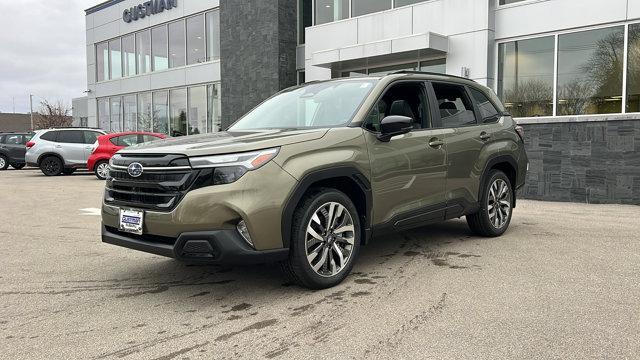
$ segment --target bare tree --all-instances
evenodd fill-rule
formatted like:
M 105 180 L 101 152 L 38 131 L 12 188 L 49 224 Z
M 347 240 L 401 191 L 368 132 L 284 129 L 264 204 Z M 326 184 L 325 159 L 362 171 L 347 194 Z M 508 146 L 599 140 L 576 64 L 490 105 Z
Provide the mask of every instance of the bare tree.
M 55 103 L 51 103 L 44 99 L 40 104 L 40 109 L 37 114 L 34 125 L 35 129 L 42 129 L 54 127 L 69 127 L 72 123 L 72 118 L 69 114 L 71 113 L 71 109 L 65 105 L 62 101 L 58 101 Z

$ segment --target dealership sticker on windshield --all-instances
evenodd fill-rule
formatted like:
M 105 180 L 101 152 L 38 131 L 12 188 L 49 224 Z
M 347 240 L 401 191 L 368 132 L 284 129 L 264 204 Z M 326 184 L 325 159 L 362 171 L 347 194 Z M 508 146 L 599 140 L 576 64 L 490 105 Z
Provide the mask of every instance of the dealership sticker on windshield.
M 142 235 L 143 231 L 143 211 L 134 210 L 120 209 L 119 223 L 119 227 L 121 231 Z

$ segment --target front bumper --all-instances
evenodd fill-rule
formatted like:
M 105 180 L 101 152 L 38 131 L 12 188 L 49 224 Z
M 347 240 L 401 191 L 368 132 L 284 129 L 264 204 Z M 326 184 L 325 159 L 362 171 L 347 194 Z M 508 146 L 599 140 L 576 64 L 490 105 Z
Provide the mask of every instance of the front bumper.
M 237 265 L 267 263 L 280 261 L 286 259 L 288 255 L 288 249 L 261 250 L 261 251 L 252 249 L 235 230 L 226 230 L 191 232 L 186 232 L 175 238 L 171 238 L 146 235 L 140 236 L 121 232 L 114 228 L 102 225 L 102 241 L 111 244 L 158 255 L 172 258 L 191 263 Z

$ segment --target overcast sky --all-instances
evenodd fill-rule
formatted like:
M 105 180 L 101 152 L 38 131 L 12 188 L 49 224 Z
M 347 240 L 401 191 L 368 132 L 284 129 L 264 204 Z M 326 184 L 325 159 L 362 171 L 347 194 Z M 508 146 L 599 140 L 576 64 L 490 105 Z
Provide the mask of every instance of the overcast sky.
M 99 0 L 22 0 L 16 1 L 0 0 L 0 112 L 13 112 L 13 99 L 15 99 L 15 111 L 24 113 L 29 111 L 29 93 L 34 94 L 34 111 L 43 98 L 52 101 L 61 100 L 70 107 L 72 98 L 84 96 L 86 88 L 86 55 L 84 10 L 100 2 Z

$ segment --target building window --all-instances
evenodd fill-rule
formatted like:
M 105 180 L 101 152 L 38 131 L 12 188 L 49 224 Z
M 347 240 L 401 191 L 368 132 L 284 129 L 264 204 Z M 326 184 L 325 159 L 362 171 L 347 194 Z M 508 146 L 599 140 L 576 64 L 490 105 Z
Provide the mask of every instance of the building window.
M 157 27 L 153 28 L 151 34 L 152 43 L 153 71 L 163 70 L 168 68 L 168 52 L 167 25 Z
M 349 17 L 349 0 L 315 0 L 315 24 L 321 24 L 335 21 L 345 19 Z
M 218 84 L 211 84 L 207 86 L 207 114 L 208 132 L 214 132 L 221 131 L 221 108 L 220 85 Z
M 131 34 L 122 38 L 123 65 L 123 76 L 132 76 L 136 74 L 136 65 L 135 42 L 135 35 Z
M 109 41 L 109 61 L 110 75 L 110 79 L 116 79 L 122 77 L 122 62 L 121 47 L 120 38 Z
M 171 23 L 168 25 L 169 43 L 169 67 L 171 68 L 185 66 L 185 24 L 184 19 L 176 22 Z
M 137 69 L 139 74 L 143 74 L 151 72 L 151 35 L 150 30 L 145 30 L 140 32 L 135 35 L 136 39 L 136 47 Z
M 103 42 L 96 45 L 96 61 L 97 81 L 101 81 L 108 80 L 109 78 L 108 57 L 109 59 L 108 42 Z
M 624 37 L 624 27 L 615 27 L 558 35 L 557 115 L 572 115 L 618 113 L 622 112 L 622 89 L 623 67 Z
M 297 73 L 297 85 L 300 85 L 305 83 L 305 71 L 303 71 L 299 70 Z
M 208 61 L 220 59 L 220 26 L 219 11 L 215 10 L 206 14 L 206 29 L 207 51 L 207 59 Z
M 79 126 L 82 127 L 88 127 L 88 117 L 80 117 L 80 122 Z
M 436 60 L 432 60 L 424 61 L 420 62 L 420 71 L 427 72 L 437 73 L 441 74 L 445 74 L 446 72 L 446 59 L 434 59 Z
M 204 15 L 199 15 L 187 19 L 186 24 L 187 38 L 186 36 L 187 56 L 187 65 L 205 62 L 207 57 L 205 49 L 205 34 L 204 36 L 205 26 Z
M 499 0 L 499 5 L 505 5 L 515 3 L 522 1 L 526 1 L 524 0 Z
M 145 131 L 149 132 L 153 130 L 153 122 L 152 124 L 153 117 L 152 112 L 151 93 L 149 92 L 138 94 L 137 99 L 137 131 Z
M 207 91 L 206 86 L 197 86 L 188 88 L 188 134 L 191 135 L 203 133 L 207 132 Z
M 426 0 L 394 0 L 394 7 L 399 7 L 414 4 L 421 2 L 423 2 Z
M 123 96 L 123 118 L 124 124 L 123 131 L 136 131 L 137 125 L 137 105 L 136 94 L 132 95 L 127 95 Z
M 372 68 L 368 68 L 368 74 L 374 76 L 379 76 L 388 74 L 394 72 L 406 70 L 405 71 L 416 71 L 417 62 L 414 63 L 394 65 Z
M 352 11 L 351 16 L 354 17 L 386 10 L 391 9 L 391 0 L 352 0 Z
M 517 117 L 549 116 L 553 114 L 554 51 L 555 41 L 553 36 L 499 44 L 498 67 L 498 82 L 497 91 L 500 98 L 512 116 Z
M 122 110 L 121 97 L 112 97 L 108 100 L 110 100 L 110 122 L 109 131 L 114 132 L 121 132 L 122 130 L 121 124 L 122 114 Z
M 187 102 L 186 89 L 177 89 L 173 90 L 170 90 L 169 95 L 170 103 L 169 107 L 170 115 L 170 134 L 174 137 L 188 135 L 187 130 Z
M 153 92 L 153 121 L 152 119 L 153 127 L 153 132 L 166 134 L 170 133 L 168 131 L 168 91 L 164 90 L 162 91 L 157 91 Z
M 627 78 L 627 99 L 626 112 L 640 112 L 640 24 L 629 25 L 628 44 L 628 55 Z
M 97 110 L 98 126 L 105 131 L 109 131 L 110 127 L 109 99 L 107 98 L 97 99 Z
M 305 44 L 305 28 L 312 26 L 312 12 L 313 0 L 298 0 L 298 44 Z

